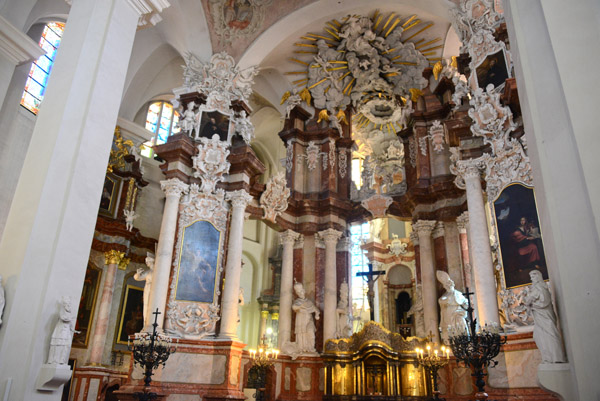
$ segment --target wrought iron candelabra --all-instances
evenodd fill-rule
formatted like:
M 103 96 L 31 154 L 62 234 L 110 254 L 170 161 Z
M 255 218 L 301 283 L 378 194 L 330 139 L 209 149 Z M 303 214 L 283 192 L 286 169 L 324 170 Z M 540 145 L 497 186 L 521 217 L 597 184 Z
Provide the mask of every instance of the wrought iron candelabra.
M 432 384 L 432 389 L 433 397 L 427 401 L 445 401 L 445 399 L 439 397 L 440 393 L 438 389 L 437 379 L 438 375 L 437 373 L 439 369 L 449 363 L 449 350 L 446 346 L 441 346 L 440 350 L 436 349 L 438 344 L 427 344 L 425 351 L 419 347 L 415 350 L 417 354 L 417 359 L 420 365 L 424 367 Z
M 279 350 L 273 349 L 269 349 L 266 340 L 266 336 L 262 336 L 261 343 L 258 348 L 258 353 L 255 349 L 250 349 L 249 352 L 253 362 L 253 364 L 248 373 L 248 387 L 258 389 L 255 395 L 256 401 L 261 401 L 265 399 L 266 384 L 266 380 L 268 369 L 273 365 L 279 354 Z
M 457 360 L 473 368 L 472 376 L 476 377 L 476 383 L 478 390 L 476 396 L 476 400 L 488 400 L 488 395 L 485 391 L 485 368 L 496 366 L 498 362 L 493 360 L 499 353 L 502 345 L 506 343 L 506 336 L 502 337 L 499 333 L 499 328 L 497 324 L 489 325 L 486 323 L 483 329 L 477 331 L 477 319 L 473 319 L 473 309 L 471 304 L 470 297 L 473 293 L 466 288 L 465 296 L 468 302 L 466 322 L 467 320 L 468 332 L 460 332 L 455 328 L 450 328 L 449 333 L 449 342 L 453 353 Z
M 157 394 L 149 391 L 153 373 L 161 364 L 164 368 L 166 362 L 169 357 L 175 350 L 171 338 L 160 333 L 157 333 L 157 318 L 160 313 L 158 307 L 154 313 L 155 317 L 153 325 L 153 331 L 151 334 L 146 332 L 140 333 L 136 333 L 132 343 L 128 343 L 128 347 L 132 354 L 134 359 L 134 363 L 139 365 L 144 371 L 144 391 L 133 393 L 139 401 L 147 401 L 157 399 Z

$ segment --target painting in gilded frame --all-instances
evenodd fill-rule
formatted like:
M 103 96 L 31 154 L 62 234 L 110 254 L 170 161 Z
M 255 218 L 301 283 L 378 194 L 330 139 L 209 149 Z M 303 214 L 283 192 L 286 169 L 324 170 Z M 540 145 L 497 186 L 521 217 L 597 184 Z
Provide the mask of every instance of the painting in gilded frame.
M 507 186 L 493 203 L 494 215 L 495 216 L 506 288 L 513 288 L 531 284 L 529 272 L 533 270 L 539 270 L 546 281 L 548 279 L 548 275 L 534 192 L 533 188 L 516 183 Z
M 488 55 L 476 68 L 476 74 L 478 85 L 480 88 L 485 90 L 489 84 L 493 84 L 496 88 L 504 84 L 509 77 L 509 70 L 508 72 L 506 57 L 503 50 L 499 50 L 498 52 Z
M 214 301 L 221 246 L 221 233 L 212 223 L 202 220 L 198 220 L 185 227 L 182 233 L 183 237 L 181 243 L 180 256 L 177 274 L 177 283 L 175 299 L 179 301 L 186 301 L 206 303 L 210 303 Z
M 80 300 L 75 328 L 76 331 L 73 337 L 73 347 L 84 348 L 88 346 L 90 332 L 92 326 L 101 275 L 102 274 L 101 270 L 89 264 L 85 276 L 82 294 Z
M 127 344 L 129 336 L 139 332 L 143 329 L 144 322 L 143 315 L 143 288 L 131 284 L 127 284 L 120 310 L 117 336 L 116 341 L 117 344 Z
M 211 111 L 209 110 L 202 110 L 198 126 L 198 136 L 210 139 L 216 134 L 218 135 L 220 140 L 226 142 L 231 143 L 230 139 L 233 131 L 233 125 L 230 116 L 215 110 Z
M 118 202 L 118 198 L 120 187 L 120 181 L 114 176 L 110 175 L 106 175 L 102 191 L 99 208 L 99 213 L 107 216 L 114 217 L 116 207 Z

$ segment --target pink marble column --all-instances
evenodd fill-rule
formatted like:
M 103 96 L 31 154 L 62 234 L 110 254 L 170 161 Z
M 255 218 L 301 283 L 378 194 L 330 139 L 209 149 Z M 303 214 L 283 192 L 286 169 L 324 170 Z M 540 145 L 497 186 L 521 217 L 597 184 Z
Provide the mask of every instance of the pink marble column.
M 130 260 L 124 257 L 124 252 L 120 252 L 115 250 L 105 252 L 105 263 L 107 267 L 105 274 L 105 278 L 97 317 L 96 318 L 94 333 L 91 344 L 91 348 L 89 362 L 90 365 L 100 365 L 102 361 L 102 357 L 106 341 L 107 336 L 109 316 L 113 297 L 117 268 L 121 264 L 126 266 Z

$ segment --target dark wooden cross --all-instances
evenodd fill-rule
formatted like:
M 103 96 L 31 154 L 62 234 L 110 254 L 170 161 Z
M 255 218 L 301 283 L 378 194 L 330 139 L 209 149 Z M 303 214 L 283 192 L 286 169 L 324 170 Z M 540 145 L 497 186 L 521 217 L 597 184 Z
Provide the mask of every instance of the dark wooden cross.
M 371 321 L 375 321 L 374 314 L 374 296 L 375 298 L 374 284 L 379 277 L 373 278 L 376 276 L 384 275 L 385 271 L 381 270 L 375 271 L 373 269 L 373 264 L 369 262 L 368 267 L 368 271 L 363 272 L 359 272 L 355 275 L 358 277 L 363 277 L 367 283 L 368 288 L 367 295 L 368 300 L 370 308 L 370 317 Z

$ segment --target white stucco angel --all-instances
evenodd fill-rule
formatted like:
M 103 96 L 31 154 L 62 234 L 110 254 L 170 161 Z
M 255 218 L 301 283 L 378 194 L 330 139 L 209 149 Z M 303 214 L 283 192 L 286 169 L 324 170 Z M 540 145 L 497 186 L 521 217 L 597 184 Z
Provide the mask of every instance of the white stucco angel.
M 125 210 L 123 211 L 125 218 L 127 231 L 132 231 L 133 227 L 133 221 L 140 215 L 137 215 L 133 209 L 131 210 Z
M 190 101 L 187 105 L 186 110 L 182 113 L 181 118 L 181 130 L 189 134 L 194 128 L 196 124 L 196 114 L 193 109 L 194 109 L 195 103 L 194 101 Z

